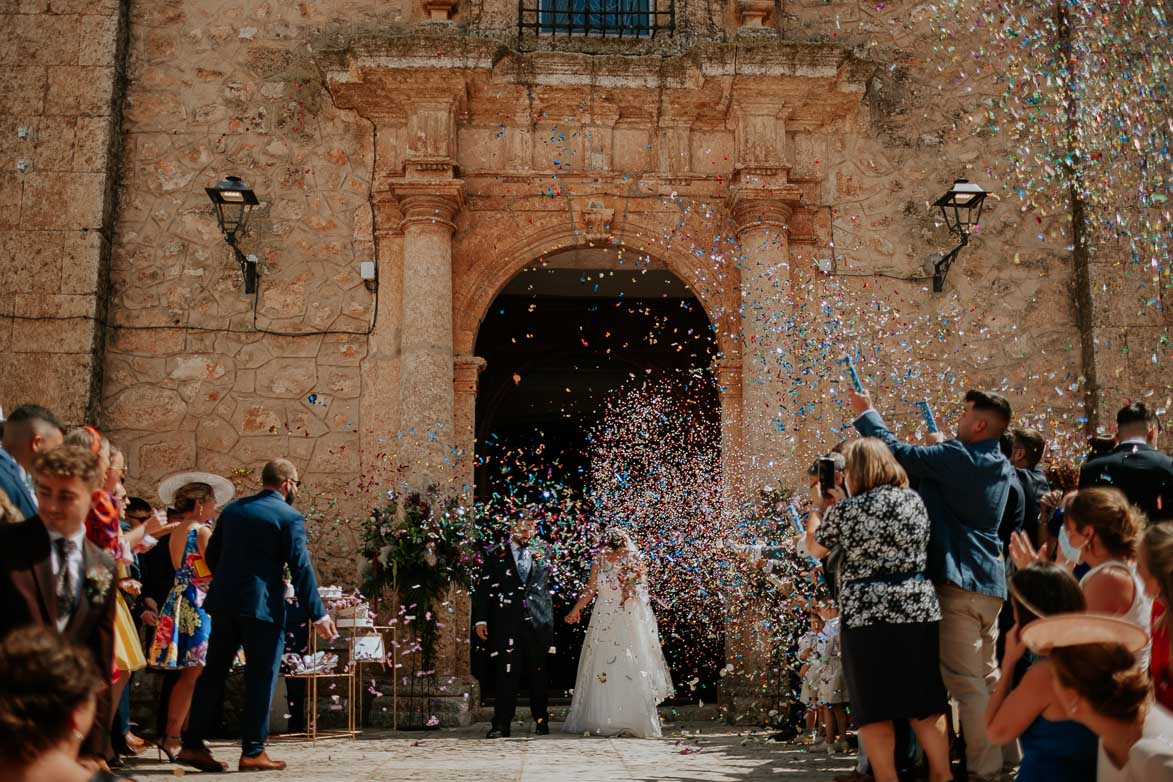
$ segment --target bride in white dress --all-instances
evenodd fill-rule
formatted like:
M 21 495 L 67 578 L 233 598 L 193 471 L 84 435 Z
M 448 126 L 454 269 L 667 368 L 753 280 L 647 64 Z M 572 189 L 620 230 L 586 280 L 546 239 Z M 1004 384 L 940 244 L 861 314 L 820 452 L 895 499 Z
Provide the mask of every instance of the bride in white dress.
M 661 737 L 661 729 L 657 705 L 674 693 L 671 679 L 661 648 L 657 623 L 649 601 L 645 566 L 630 536 L 624 530 L 613 528 L 604 533 L 601 552 L 592 565 L 588 585 L 565 619 L 566 623 L 575 624 L 580 620 L 581 612 L 597 595 L 597 600 L 583 644 L 571 707 L 563 728 L 564 732 L 614 736 L 625 734 L 640 738 Z

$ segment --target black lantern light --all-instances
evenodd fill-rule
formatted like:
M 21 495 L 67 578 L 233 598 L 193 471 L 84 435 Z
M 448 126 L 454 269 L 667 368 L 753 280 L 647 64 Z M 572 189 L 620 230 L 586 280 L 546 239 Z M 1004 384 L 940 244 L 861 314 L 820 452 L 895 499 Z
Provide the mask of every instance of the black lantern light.
M 257 265 L 255 256 L 246 256 L 236 245 L 237 234 L 244 230 L 253 207 L 260 203 L 256 195 L 238 176 L 228 176 L 213 187 L 206 188 L 206 192 L 215 206 L 218 223 L 241 268 L 245 283 L 245 292 L 251 294 L 255 292 L 257 280 Z
M 966 179 L 957 179 L 950 190 L 933 204 L 940 208 L 949 231 L 960 236 L 960 244 L 934 264 L 933 286 L 934 292 L 941 292 L 949 269 L 957 257 L 961 249 L 967 245 L 970 231 L 979 224 L 986 193 L 979 185 L 970 182 Z

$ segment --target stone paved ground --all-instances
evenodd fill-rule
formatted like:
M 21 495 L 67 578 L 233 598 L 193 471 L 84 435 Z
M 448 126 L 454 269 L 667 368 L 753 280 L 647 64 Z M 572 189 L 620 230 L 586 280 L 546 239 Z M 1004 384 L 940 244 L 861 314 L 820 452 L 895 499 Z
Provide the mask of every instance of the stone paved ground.
M 800 747 L 765 742 L 765 734 L 737 731 L 720 723 L 667 726 L 664 740 L 586 738 L 556 733 L 541 737 L 531 735 L 531 727 L 515 729 L 511 739 L 490 741 L 483 739 L 487 724 L 428 733 L 365 733 L 356 740 L 334 739 L 316 742 L 276 740 L 270 748 L 273 757 L 289 761 L 290 770 L 261 777 L 274 782 L 294 782 L 360 780 L 367 782 L 449 782 L 454 780 L 484 782 L 551 782 L 559 779 L 580 782 L 615 782 L 619 780 L 660 780 L 676 782 L 739 782 L 743 780 L 782 779 L 795 782 L 828 782 L 837 774 L 848 772 L 855 764 L 852 756 L 808 753 Z M 135 761 L 129 772 L 143 782 L 188 774 L 213 781 L 231 776 L 180 770 L 151 760 Z M 219 760 L 229 761 L 234 771 L 238 747 L 217 741 L 213 746 Z

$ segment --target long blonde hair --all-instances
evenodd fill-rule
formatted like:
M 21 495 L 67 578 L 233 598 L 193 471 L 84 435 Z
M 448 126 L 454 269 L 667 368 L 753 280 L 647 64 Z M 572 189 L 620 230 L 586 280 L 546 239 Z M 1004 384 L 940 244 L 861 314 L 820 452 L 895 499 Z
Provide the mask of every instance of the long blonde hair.
M 890 485 L 905 489 L 910 485 L 907 474 L 884 443 L 880 439 L 867 437 L 856 440 L 848 444 L 844 450 L 845 472 L 848 478 L 852 495 L 857 495 L 878 487 Z

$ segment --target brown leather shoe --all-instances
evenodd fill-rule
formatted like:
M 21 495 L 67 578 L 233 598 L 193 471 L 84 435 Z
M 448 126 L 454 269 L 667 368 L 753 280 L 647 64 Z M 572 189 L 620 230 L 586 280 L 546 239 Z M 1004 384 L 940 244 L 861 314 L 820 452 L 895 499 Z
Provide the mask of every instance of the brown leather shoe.
M 287 765 L 286 762 L 273 760 L 269 758 L 266 751 L 262 751 L 259 755 L 252 757 L 241 756 L 238 766 L 238 771 L 280 771 L 285 769 Z
M 215 759 L 210 750 L 206 748 L 198 749 L 183 748 L 175 755 L 174 762 L 180 764 L 190 766 L 202 771 L 221 773 L 228 771 L 228 765 Z

